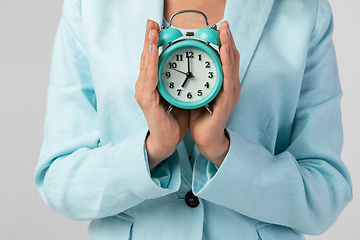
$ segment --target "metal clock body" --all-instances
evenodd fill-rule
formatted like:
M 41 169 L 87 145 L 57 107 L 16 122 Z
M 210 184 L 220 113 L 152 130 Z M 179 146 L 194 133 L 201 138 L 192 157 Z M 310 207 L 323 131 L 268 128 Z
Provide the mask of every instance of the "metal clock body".
M 204 106 L 213 100 L 220 90 L 222 83 L 222 72 L 220 59 L 218 53 L 209 46 L 198 40 L 189 40 L 181 40 L 177 43 L 172 45 L 163 51 L 159 59 L 159 83 L 158 88 L 161 95 L 171 104 L 177 107 L 185 109 L 194 109 Z
M 221 89 L 223 77 L 222 68 L 219 54 L 210 44 L 220 46 L 220 40 L 218 31 L 211 27 L 199 29 L 195 34 L 191 33 L 186 36 L 182 36 L 182 34 L 178 29 L 172 28 L 168 28 L 160 32 L 159 41 L 159 46 L 165 46 L 159 57 L 159 64 L 158 77 L 159 75 L 158 89 L 163 98 L 172 105 L 184 109 L 194 109 L 205 106 L 213 100 Z M 174 14 L 171 19 L 177 14 L 185 12 L 194 12 L 202 14 L 207 22 L 206 16 L 200 12 L 192 10 L 185 10 Z

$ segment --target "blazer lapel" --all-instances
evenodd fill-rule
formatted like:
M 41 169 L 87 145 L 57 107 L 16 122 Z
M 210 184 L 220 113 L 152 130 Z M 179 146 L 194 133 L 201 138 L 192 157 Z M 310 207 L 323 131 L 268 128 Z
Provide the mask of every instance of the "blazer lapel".
M 236 46 L 240 54 L 240 82 L 242 82 L 248 67 L 258 43 L 272 8 L 274 0 L 227 0 L 224 15 L 224 20 L 227 20 L 229 23 L 231 31 L 236 42 Z

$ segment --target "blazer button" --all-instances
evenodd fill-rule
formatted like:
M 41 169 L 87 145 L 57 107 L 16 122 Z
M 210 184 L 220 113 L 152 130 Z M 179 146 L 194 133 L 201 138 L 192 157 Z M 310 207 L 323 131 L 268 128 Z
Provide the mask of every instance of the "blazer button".
M 189 191 L 185 196 L 185 202 L 189 207 L 194 208 L 198 206 L 199 204 L 200 203 L 198 198 L 194 195 L 192 191 Z

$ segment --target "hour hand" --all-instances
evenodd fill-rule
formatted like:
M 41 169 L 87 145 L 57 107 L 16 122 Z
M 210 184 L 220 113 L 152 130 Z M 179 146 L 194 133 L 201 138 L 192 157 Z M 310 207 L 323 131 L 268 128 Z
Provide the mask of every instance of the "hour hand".
M 191 72 L 187 72 L 189 73 L 186 73 L 186 78 L 181 86 L 183 88 L 184 88 L 186 84 L 191 77 L 194 77 L 192 73 Z

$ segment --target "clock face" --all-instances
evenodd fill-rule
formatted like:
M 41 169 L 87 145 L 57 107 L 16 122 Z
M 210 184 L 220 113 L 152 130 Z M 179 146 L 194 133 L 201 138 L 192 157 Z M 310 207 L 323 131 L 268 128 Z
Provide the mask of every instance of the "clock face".
M 222 72 L 220 67 L 221 65 L 218 57 L 212 49 L 207 50 L 208 46 L 203 47 L 183 46 L 184 47 L 176 48 L 164 57 L 160 62 L 159 81 L 162 88 L 159 88 L 160 92 L 167 101 L 177 107 L 191 109 L 203 106 L 212 100 L 218 92 L 222 83 Z

